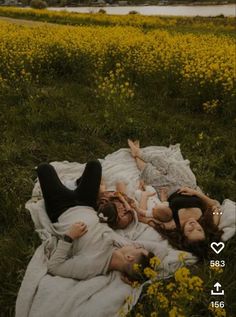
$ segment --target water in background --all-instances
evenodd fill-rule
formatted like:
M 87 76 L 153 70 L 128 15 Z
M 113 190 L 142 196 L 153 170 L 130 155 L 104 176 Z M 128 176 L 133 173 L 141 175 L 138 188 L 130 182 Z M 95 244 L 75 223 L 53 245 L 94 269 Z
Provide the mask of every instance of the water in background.
M 236 16 L 236 4 L 231 4 L 229 5 L 210 5 L 198 6 L 200 5 L 192 6 L 179 5 L 177 6 L 104 6 L 103 9 L 105 9 L 108 14 L 112 14 L 123 15 L 127 14 L 131 11 L 136 11 L 143 15 L 158 15 L 181 16 L 214 16 L 223 15 L 228 17 L 231 16 Z M 102 7 L 75 7 L 53 8 L 51 7 L 47 9 L 57 11 L 65 10 L 70 12 L 91 13 L 95 13 L 99 11 Z

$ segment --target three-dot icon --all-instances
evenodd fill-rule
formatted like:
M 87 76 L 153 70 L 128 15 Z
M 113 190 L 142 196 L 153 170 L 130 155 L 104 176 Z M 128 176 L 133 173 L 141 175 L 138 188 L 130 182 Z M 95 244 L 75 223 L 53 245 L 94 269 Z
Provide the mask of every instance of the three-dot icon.
M 213 210 L 212 214 L 215 215 L 221 215 L 224 213 L 222 212 L 220 207 L 215 207 Z

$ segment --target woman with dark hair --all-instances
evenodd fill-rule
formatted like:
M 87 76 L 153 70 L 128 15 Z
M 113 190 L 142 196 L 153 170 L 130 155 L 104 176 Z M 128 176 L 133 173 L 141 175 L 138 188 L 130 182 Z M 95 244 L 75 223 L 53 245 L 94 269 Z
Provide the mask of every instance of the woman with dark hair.
M 205 251 L 210 241 L 219 241 L 222 233 L 218 228 L 219 221 L 221 215 L 219 202 L 208 197 L 198 190 L 186 186 L 181 187 L 189 182 L 193 187 L 197 188 L 193 178 L 185 175 L 175 180 L 171 174 L 168 174 L 168 163 L 166 164 L 167 168 L 164 172 L 152 164 L 154 163 L 148 161 L 148 156 L 143 156 L 139 147 L 139 142 L 134 142 L 128 140 L 132 156 L 135 158 L 137 165 L 141 172 L 141 177 L 144 182 L 152 185 L 158 191 L 159 186 L 168 186 L 171 195 L 167 198 L 170 214 L 165 215 L 168 221 L 160 221 L 156 219 L 139 216 L 139 220 L 143 222 L 148 223 L 154 227 L 163 237 L 168 239 L 172 246 L 176 248 L 185 250 L 193 253 L 200 258 L 205 257 Z M 148 195 L 143 192 L 142 207 L 145 209 L 145 203 L 148 199 Z M 178 175 L 179 171 L 177 171 L 178 167 L 172 167 L 172 170 L 176 169 L 175 174 Z M 160 157 L 156 161 L 163 165 Z
M 178 193 L 173 194 L 169 197 L 170 207 L 173 213 L 173 219 L 166 223 L 162 223 L 155 220 L 149 220 L 149 224 L 153 226 L 162 236 L 162 237 L 167 239 L 174 248 L 185 250 L 194 254 L 200 259 L 206 258 L 209 250 L 209 244 L 213 241 L 219 241 L 222 234 L 222 232 L 218 227 L 220 216 L 220 208 L 216 201 L 197 191 L 189 188 L 181 188 Z
M 155 228 L 162 236 L 162 237 L 167 239 L 172 246 L 177 249 L 184 250 L 192 253 L 197 256 L 199 260 L 208 259 L 209 247 L 210 243 L 214 241 L 220 241 L 221 236 L 223 232 L 218 227 L 213 221 L 211 211 L 207 210 L 204 216 L 205 217 L 201 216 L 197 221 L 193 219 L 189 219 L 188 224 L 167 229 L 163 224 L 158 223 L 154 220 L 149 220 L 149 224 Z M 193 240 L 189 240 L 185 232 L 190 229 L 193 233 L 193 229 L 196 230 L 201 230 L 198 232 L 202 232 L 203 239 Z

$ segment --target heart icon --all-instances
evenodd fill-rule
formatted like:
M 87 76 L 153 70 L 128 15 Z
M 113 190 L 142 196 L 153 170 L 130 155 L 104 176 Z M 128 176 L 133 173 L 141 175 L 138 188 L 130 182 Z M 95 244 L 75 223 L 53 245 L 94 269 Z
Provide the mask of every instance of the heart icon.
M 224 249 L 225 245 L 223 242 L 217 242 L 219 243 L 213 242 L 211 244 L 211 248 L 212 248 L 214 252 L 218 254 Z

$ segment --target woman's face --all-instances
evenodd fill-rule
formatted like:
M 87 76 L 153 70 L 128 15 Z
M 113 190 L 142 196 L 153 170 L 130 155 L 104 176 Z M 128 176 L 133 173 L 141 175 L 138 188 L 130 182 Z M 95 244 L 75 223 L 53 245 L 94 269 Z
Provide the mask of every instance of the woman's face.
M 115 202 L 115 203 L 117 210 L 118 215 L 117 220 L 117 228 L 119 229 L 123 229 L 127 227 L 133 220 L 133 211 L 131 210 L 127 210 L 122 202 L 119 201 Z
M 184 227 L 184 234 L 189 241 L 197 241 L 204 240 L 205 238 L 205 233 L 202 227 L 199 223 L 198 221 L 193 218 L 190 218 L 185 222 Z

